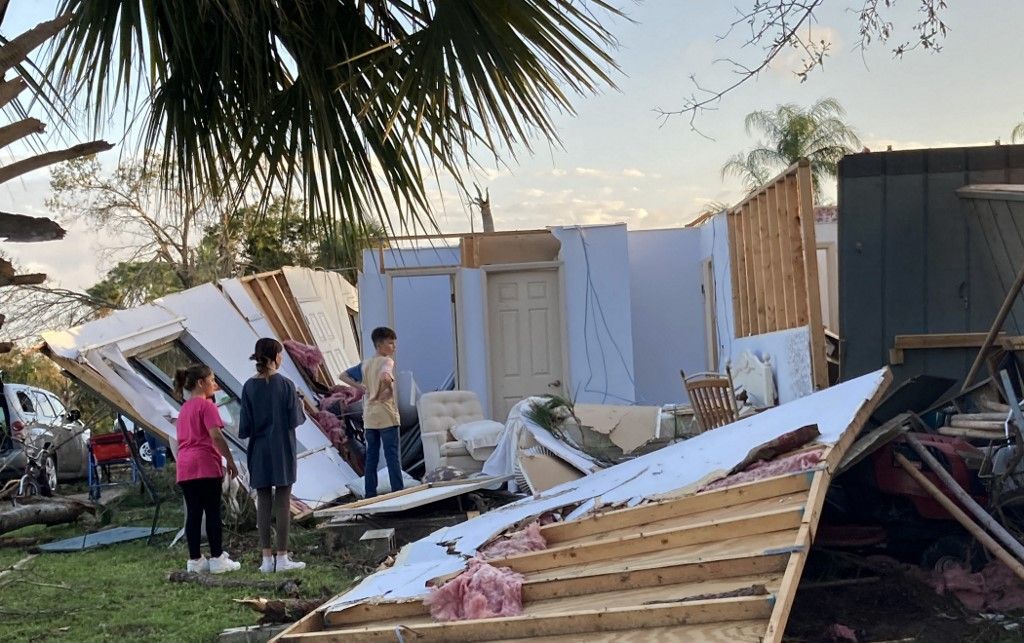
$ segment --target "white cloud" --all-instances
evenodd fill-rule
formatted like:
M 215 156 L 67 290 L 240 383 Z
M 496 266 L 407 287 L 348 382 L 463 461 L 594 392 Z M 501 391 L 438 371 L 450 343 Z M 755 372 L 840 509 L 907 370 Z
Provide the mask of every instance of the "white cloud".
M 643 172 L 638 169 L 634 168 L 627 168 L 622 171 L 622 175 L 628 177 L 637 178 L 641 178 L 645 176 Z
M 556 177 L 562 177 L 566 175 L 567 174 L 566 170 L 557 168 L 550 170 L 551 175 L 555 176 Z
M 578 176 L 604 177 L 606 173 L 601 170 L 585 167 L 576 167 L 573 172 Z
M 535 198 L 544 196 L 547 193 L 543 190 L 535 188 L 529 188 L 524 191 L 524 194 L 529 197 L 533 197 Z

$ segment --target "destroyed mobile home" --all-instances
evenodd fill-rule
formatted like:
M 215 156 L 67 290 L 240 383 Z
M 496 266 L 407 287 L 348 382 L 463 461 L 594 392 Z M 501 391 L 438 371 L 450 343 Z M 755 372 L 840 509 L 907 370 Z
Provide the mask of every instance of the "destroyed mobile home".
M 423 523 L 389 564 L 291 626 L 280 640 L 612 640 L 627 633 L 687 640 L 781 640 L 810 547 L 876 546 L 896 553 L 906 533 L 938 545 L 952 538 L 995 559 L 975 570 L 968 552 L 951 572 L 926 548 L 921 563 L 937 569 L 933 584 L 974 606 L 1017 606 L 1012 588 L 1024 577 L 1024 549 L 1006 526 L 1020 478 L 1019 388 L 1014 352 L 1024 345 L 1001 331 L 1024 279 L 974 317 L 988 317 L 959 336 L 895 335 L 892 351 L 878 350 L 846 301 L 864 294 L 841 285 L 867 265 L 844 254 L 844 282 L 837 280 L 835 223 L 815 223 L 809 165 L 798 163 L 730 209 L 682 229 L 633 231 L 622 225 L 555 227 L 543 230 L 393 239 L 388 246 L 364 251 L 357 292 L 338 275 L 295 268 L 198 287 L 69 331 L 45 334 L 47 355 L 173 448 L 176 403 L 169 397 L 169 373 L 192 359 L 211 364 L 223 391 L 218 400 L 234 450 L 246 448 L 232 433 L 238 394 L 252 367 L 245 357 L 258 336 L 281 338 L 291 354 L 281 369 L 304 393 L 308 421 L 299 428 L 299 484 L 294 488 L 293 511 L 324 519 L 324 531 L 386 526 L 403 515 Z M 358 418 L 358 392 L 339 384 L 339 373 L 373 351 L 370 331 L 381 324 L 397 330 L 403 467 L 410 476 L 403 491 L 361 500 L 364 448 Z M 910 357 L 912 349 L 949 350 L 982 347 L 958 395 L 947 392 L 961 374 L 945 359 L 935 378 Z M 964 184 L 950 187 L 951 206 L 940 216 L 979 216 L 977 203 L 1014 195 L 1013 189 Z M 884 332 L 914 329 L 889 305 L 880 310 Z M 387 541 L 374 562 L 394 552 L 394 530 L 376 529 Z M 864 357 L 871 350 L 889 355 L 891 371 Z M 966 598 L 962 587 L 987 583 L 990 590 Z M 459 510 L 448 521 L 430 522 L 458 502 Z M 468 520 L 462 501 L 472 501 L 479 516 Z M 973 386 L 981 365 L 987 366 L 990 378 Z M 856 176 L 840 177 L 840 190 L 853 188 Z M 848 346 L 837 343 L 840 319 Z

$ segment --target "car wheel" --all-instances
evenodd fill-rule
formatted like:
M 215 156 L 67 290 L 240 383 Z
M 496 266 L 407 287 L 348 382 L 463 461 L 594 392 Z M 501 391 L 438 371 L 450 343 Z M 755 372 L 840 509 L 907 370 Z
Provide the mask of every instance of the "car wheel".
M 58 483 L 57 476 L 57 469 L 56 462 L 52 454 L 46 454 L 42 462 L 41 483 L 41 494 L 44 496 L 51 496 L 56 491 Z
M 148 440 L 142 440 L 138 447 L 138 451 L 140 459 L 147 464 L 151 464 L 153 460 L 153 450 Z

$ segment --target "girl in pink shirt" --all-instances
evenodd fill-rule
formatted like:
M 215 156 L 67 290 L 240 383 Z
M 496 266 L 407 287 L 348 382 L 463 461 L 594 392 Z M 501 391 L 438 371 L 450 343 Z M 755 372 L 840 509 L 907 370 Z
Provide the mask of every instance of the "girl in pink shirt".
M 223 424 L 216 406 L 209 398 L 219 389 L 212 371 L 207 365 L 195 364 L 176 372 L 174 394 L 177 399 L 183 399 L 183 392 L 188 391 L 189 397 L 180 408 L 176 424 L 178 451 L 176 458 L 176 479 L 183 492 L 186 506 L 185 534 L 189 550 L 189 558 L 186 568 L 189 572 L 222 573 L 239 569 L 241 564 L 231 560 L 222 547 L 223 530 L 221 514 L 221 488 L 223 476 L 222 457 L 227 460 L 227 473 L 235 478 L 238 473 L 233 457 L 221 432 Z M 200 548 L 204 513 L 206 518 L 206 531 L 210 548 L 210 559 L 203 558 Z

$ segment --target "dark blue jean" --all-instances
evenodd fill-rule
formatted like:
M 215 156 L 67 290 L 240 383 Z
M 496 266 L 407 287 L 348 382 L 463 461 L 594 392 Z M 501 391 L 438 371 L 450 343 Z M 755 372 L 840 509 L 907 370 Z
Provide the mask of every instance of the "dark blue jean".
M 381 444 L 382 443 L 392 491 L 399 491 L 404 488 L 399 457 L 399 426 L 382 429 L 365 429 L 364 433 L 366 445 L 365 472 L 365 497 L 370 498 L 377 495 L 377 487 L 378 481 L 377 474 Z

